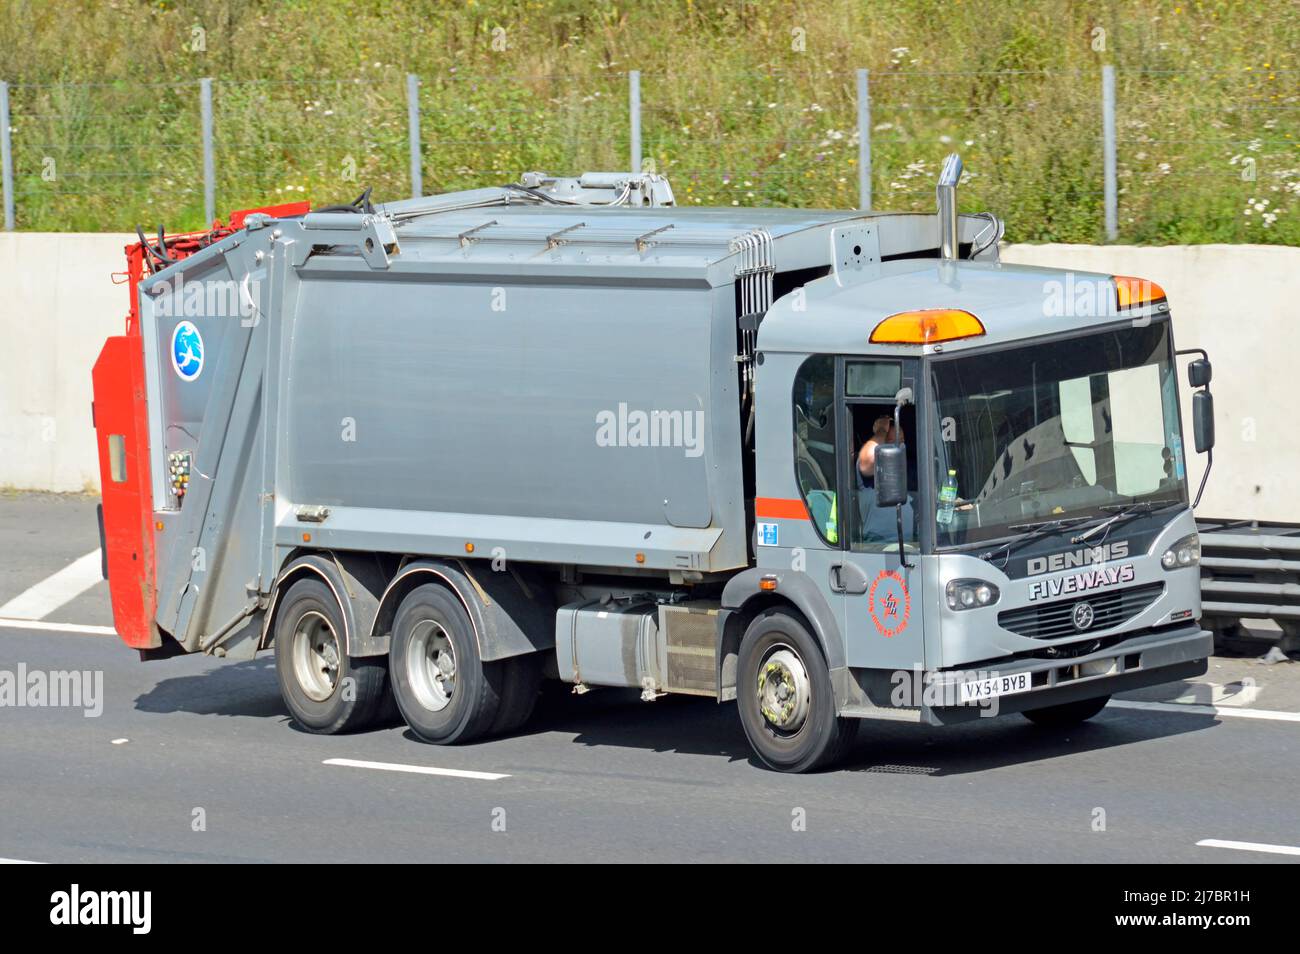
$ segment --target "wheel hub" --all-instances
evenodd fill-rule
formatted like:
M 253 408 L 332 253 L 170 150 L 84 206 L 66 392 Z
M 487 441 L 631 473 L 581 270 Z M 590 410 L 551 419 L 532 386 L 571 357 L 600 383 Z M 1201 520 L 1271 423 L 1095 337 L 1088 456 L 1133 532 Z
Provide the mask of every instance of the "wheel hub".
M 313 701 L 322 702 L 331 697 L 338 682 L 341 654 L 336 634 L 328 619 L 321 612 L 309 611 L 299 619 L 292 636 L 291 653 L 295 678 L 305 694 Z
M 450 704 L 455 691 L 456 673 L 456 659 L 453 645 L 446 629 L 437 621 L 427 620 L 418 624 L 412 637 L 407 662 L 407 676 L 413 691 L 421 706 L 431 711 L 440 711 Z
M 777 646 L 767 656 L 759 668 L 756 688 L 759 710 L 768 723 L 778 729 L 788 732 L 797 731 L 805 721 L 811 705 L 811 686 L 807 671 L 797 653 L 787 646 Z

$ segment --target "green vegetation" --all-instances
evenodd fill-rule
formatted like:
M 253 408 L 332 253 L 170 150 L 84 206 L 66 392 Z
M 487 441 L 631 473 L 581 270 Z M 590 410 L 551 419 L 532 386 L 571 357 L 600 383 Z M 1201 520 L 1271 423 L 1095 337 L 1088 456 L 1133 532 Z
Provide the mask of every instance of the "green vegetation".
M 161 221 L 172 231 L 204 225 L 198 78 L 213 76 L 218 211 L 299 198 L 321 203 L 351 199 L 368 184 L 380 200 L 409 194 L 405 74 L 421 76 L 424 192 L 514 181 L 521 171 L 627 168 L 627 69 L 642 70 L 643 153 L 671 179 L 680 203 L 852 207 L 858 200 L 854 69 L 871 69 L 874 197 L 880 209 L 930 209 L 942 155 L 959 149 L 969 172 L 962 208 L 992 210 L 1008 220 L 1010 240 L 1092 242 L 1102 239 L 1101 64 L 1118 69 L 1120 240 L 1135 243 L 1262 242 L 1300 244 L 1300 20 L 1294 3 L 1037 0 L 824 0 L 820 2 L 698 2 L 671 0 L 399 3 L 394 0 L 212 0 L 189 3 L 130 0 L 0 0 L 0 78 L 10 82 L 19 229 L 118 230 Z

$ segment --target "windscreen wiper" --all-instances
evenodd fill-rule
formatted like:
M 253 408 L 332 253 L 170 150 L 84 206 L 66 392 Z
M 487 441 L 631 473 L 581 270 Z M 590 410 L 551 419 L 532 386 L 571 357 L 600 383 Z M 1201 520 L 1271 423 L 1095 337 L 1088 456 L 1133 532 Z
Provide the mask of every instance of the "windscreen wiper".
M 1007 529 L 1014 531 L 1027 531 L 1025 536 L 1009 540 L 997 548 L 981 555 L 981 559 L 991 562 L 992 558 L 1004 550 L 1003 567 L 1013 551 L 1020 547 L 1060 529 L 1075 526 L 1091 518 L 1082 516 L 1077 517 L 1057 518 L 1048 520 L 1011 525 Z
M 1102 505 L 1099 509 L 1113 514 L 1112 516 L 1081 534 L 1077 535 L 1070 540 L 1074 545 L 1085 542 L 1092 536 L 1105 528 L 1106 532 L 1102 538 L 1103 542 L 1111 527 L 1117 523 L 1127 518 L 1146 513 L 1152 513 L 1179 505 L 1179 501 L 1168 502 L 1143 501 L 1124 504 L 1114 504 Z

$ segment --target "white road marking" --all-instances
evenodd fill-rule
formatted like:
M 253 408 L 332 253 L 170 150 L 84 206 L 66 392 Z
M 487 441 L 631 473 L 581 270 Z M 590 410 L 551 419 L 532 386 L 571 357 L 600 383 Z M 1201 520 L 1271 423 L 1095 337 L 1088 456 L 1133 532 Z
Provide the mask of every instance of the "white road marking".
M 78 633 L 93 635 L 118 635 L 113 627 L 18 619 L 7 619 L 0 616 L 0 629 L 7 628 Z
M 1197 846 L 1210 847 L 1258 852 L 1300 856 L 1300 847 L 1215 839 L 1205 839 L 1197 842 Z
M 1181 704 L 1185 703 L 1216 706 L 1248 707 L 1257 700 L 1261 688 L 1256 684 L 1232 683 L 1226 686 L 1211 681 L 1192 684 L 1190 690 L 1169 701 Z
M 0 858 L 0 864 L 36 865 L 37 864 L 44 864 L 41 862 L 31 861 L 27 860 L 8 858 Z
M 0 607 L 0 617 L 34 620 L 39 620 L 77 597 L 103 580 L 102 572 L 101 551 L 97 549 L 39 582 Z
M 1300 722 L 1300 712 L 1254 709 L 1242 707 L 1211 706 L 1201 705 L 1123 700 L 1112 700 L 1107 707 L 1140 709 L 1156 711 L 1238 718 L 1258 719 L 1291 722 Z
M 502 774 L 393 763 L 336 758 L 323 760 L 322 764 L 387 771 L 443 776 L 483 780 L 497 780 L 509 778 L 509 775 Z

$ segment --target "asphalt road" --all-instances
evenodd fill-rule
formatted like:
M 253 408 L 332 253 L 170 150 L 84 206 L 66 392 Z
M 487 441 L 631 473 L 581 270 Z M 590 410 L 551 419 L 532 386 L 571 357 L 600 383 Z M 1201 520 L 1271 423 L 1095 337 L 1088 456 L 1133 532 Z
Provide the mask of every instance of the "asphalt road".
M 815 776 L 786 776 L 763 770 L 752 759 L 732 706 L 685 698 L 646 703 L 623 691 L 550 692 L 523 733 L 462 748 L 421 745 L 400 725 L 352 736 L 320 737 L 297 731 L 280 702 L 271 656 L 240 664 L 192 656 L 143 664 L 113 636 L 64 630 L 112 625 L 106 585 L 100 582 L 43 617 L 47 630 L 0 619 L 0 671 L 86 670 L 103 674 L 102 714 L 88 718 L 80 708 L 0 707 L 0 858 L 48 862 L 353 861 L 478 861 L 1239 862 L 1300 861 L 1300 856 L 1197 845 L 1205 839 L 1300 847 L 1300 721 L 1222 716 L 1196 702 L 1272 712 L 1300 712 L 1300 664 L 1216 658 L 1204 683 L 1151 689 L 1127 698 L 1166 701 L 1164 710 L 1110 706 L 1092 723 L 1064 732 L 1044 730 L 1014 716 L 943 729 L 867 722 L 845 767 Z M 97 548 L 93 499 L 0 494 L 0 606 Z M 491 778 L 401 772 L 325 763 L 333 758 L 506 776 Z

